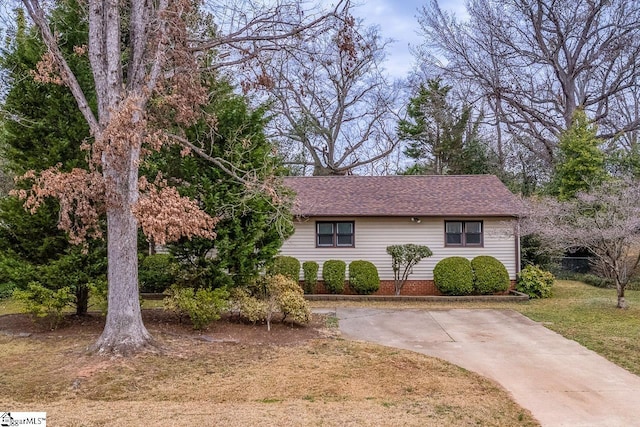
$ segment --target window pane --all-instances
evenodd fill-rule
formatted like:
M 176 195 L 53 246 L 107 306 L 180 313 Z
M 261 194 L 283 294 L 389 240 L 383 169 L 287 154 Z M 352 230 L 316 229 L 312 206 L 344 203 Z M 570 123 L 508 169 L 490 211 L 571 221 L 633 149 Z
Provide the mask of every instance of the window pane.
M 337 233 L 340 234 L 353 234 L 353 224 L 351 223 L 337 223 Z
M 462 234 L 455 234 L 447 233 L 446 236 L 446 243 L 449 244 L 462 244 Z
M 466 237 L 466 244 L 471 245 L 480 245 L 481 243 L 481 234 L 476 234 L 472 233 L 472 234 L 467 233 L 465 237 Z
M 466 232 L 469 233 L 481 233 L 482 231 L 481 222 L 468 222 L 464 225 L 466 225 Z
M 338 242 L 338 246 L 353 246 L 353 235 L 349 234 L 350 235 L 338 235 L 337 238 Z
M 462 222 L 447 222 L 446 225 L 446 233 L 462 233 Z
M 331 223 L 318 223 L 317 226 L 318 234 L 333 234 L 333 224 Z
M 333 235 L 331 234 L 329 235 L 318 235 L 318 246 L 333 246 Z

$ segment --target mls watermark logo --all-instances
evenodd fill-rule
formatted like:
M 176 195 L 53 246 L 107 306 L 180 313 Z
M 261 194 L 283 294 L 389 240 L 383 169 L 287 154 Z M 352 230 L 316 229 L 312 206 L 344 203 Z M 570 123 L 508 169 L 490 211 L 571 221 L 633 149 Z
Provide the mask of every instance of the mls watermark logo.
M 0 427 L 27 426 L 35 426 L 46 427 L 46 412 L 0 412 Z

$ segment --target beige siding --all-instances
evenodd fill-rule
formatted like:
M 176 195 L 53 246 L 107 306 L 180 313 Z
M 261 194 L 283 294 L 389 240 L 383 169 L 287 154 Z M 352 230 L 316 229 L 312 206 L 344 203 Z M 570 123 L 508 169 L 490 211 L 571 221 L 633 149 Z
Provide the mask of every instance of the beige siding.
M 503 262 L 509 272 L 510 278 L 515 280 L 516 270 L 516 247 L 512 227 L 507 219 L 484 219 L 484 247 L 444 247 L 444 219 L 434 219 L 422 218 L 420 223 L 412 222 L 410 218 L 321 218 L 323 220 L 355 221 L 355 248 L 317 248 L 315 244 L 315 219 L 310 219 L 297 222 L 295 233 L 284 244 L 281 250 L 282 255 L 294 256 L 302 262 L 307 261 L 317 261 L 321 270 L 323 261 L 331 259 L 340 259 L 348 263 L 352 261 L 361 259 L 373 262 L 377 266 L 381 280 L 392 280 L 391 258 L 386 252 L 387 245 L 411 243 L 427 245 L 433 251 L 433 256 L 423 260 L 415 267 L 408 279 L 415 280 L 428 280 L 433 278 L 432 271 L 437 261 L 450 256 L 461 256 L 471 259 L 478 255 L 491 255 Z

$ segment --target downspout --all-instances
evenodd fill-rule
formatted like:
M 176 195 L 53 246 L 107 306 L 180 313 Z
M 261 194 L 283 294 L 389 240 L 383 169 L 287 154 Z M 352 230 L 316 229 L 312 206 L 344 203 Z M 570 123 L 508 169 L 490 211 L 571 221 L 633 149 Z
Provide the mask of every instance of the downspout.
M 521 270 L 521 256 L 520 233 L 520 228 L 519 219 L 520 218 L 516 217 L 515 236 L 515 246 L 516 264 L 515 268 L 516 272 L 516 278 L 518 277 L 517 276 Z

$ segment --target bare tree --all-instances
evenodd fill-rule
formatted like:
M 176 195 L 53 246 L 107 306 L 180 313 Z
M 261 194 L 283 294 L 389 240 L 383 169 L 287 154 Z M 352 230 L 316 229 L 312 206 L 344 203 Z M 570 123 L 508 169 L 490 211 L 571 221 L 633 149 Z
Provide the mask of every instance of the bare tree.
M 314 175 L 343 175 L 363 166 L 369 167 L 389 155 L 399 142 L 394 130 L 396 114 L 394 110 L 398 94 L 398 87 L 388 82 L 381 67 L 387 42 L 381 40 L 377 28 L 366 28 L 352 18 L 336 22 L 335 29 L 309 41 L 304 54 L 271 60 L 270 69 L 275 78 L 270 91 L 276 100 L 275 107 L 278 115 L 273 122 L 275 133 L 280 141 L 283 153 L 288 156 L 288 163 L 304 167 L 312 166 Z
M 531 199 L 529 216 L 523 221 L 522 234 L 536 234 L 541 237 L 542 241 L 551 247 L 565 250 L 586 249 L 592 253 L 605 276 L 613 280 L 616 286 L 618 299 L 617 308 L 626 308 L 625 289 L 632 276 L 637 270 L 640 259 L 638 248 L 640 244 L 640 186 L 638 182 L 629 180 L 607 181 L 587 193 L 578 193 L 575 199 L 562 202 L 552 198 Z
M 99 219 L 104 212 L 107 220 L 109 307 L 105 328 L 94 348 L 99 353 L 131 353 L 149 345 L 153 341 L 142 322 L 138 294 L 137 269 L 137 225 L 158 244 L 185 236 L 214 237 L 213 228 L 217 220 L 203 213 L 194 201 L 179 196 L 176 190 L 161 180 L 151 183 L 138 177 L 138 169 L 144 154 L 167 143 L 177 143 L 207 159 L 251 188 L 272 193 L 273 189 L 252 180 L 250 172 L 235 169 L 223 159 L 210 157 L 200 146 L 185 138 L 182 129 L 202 118 L 200 106 L 206 102 L 208 94 L 201 84 L 201 72 L 231 65 L 255 66 L 263 61 L 265 54 L 300 43 L 307 32 L 320 31 L 328 16 L 336 16 L 339 10 L 315 14 L 302 10 L 299 2 L 276 3 L 271 7 L 246 3 L 243 9 L 234 9 L 227 15 L 230 19 L 215 32 L 189 0 L 128 1 L 108 0 L 88 0 L 86 4 L 89 26 L 89 42 L 87 47 L 77 46 L 76 54 L 88 54 L 93 75 L 98 108 L 94 111 L 58 45 L 58 39 L 50 26 L 46 6 L 39 0 L 21 0 L 29 15 L 40 31 L 48 51 L 38 68 L 37 77 L 43 82 L 68 86 L 90 128 L 93 140 L 86 147 L 90 160 L 90 169 L 62 173 L 55 167 L 37 176 L 28 173 L 24 178 L 36 180 L 32 192 L 20 192 L 30 209 L 36 209 L 45 197 L 58 197 L 61 207 L 61 227 L 67 230 L 72 240 L 79 242 L 88 237 L 100 237 Z
M 504 124 L 508 132 L 518 137 L 528 148 L 551 164 L 558 136 L 569 127 L 574 111 L 581 106 L 598 125 L 601 138 L 606 139 L 640 128 L 639 116 L 621 113 L 618 101 L 626 101 L 637 85 L 640 77 L 640 4 L 634 0 L 557 1 L 543 0 L 471 0 L 467 6 L 469 21 L 459 21 L 440 9 L 437 0 L 433 0 L 420 11 L 419 21 L 426 40 L 421 52 L 423 60 L 434 65 L 452 81 L 461 81 L 475 85 L 478 95 L 488 99 L 499 125 Z

